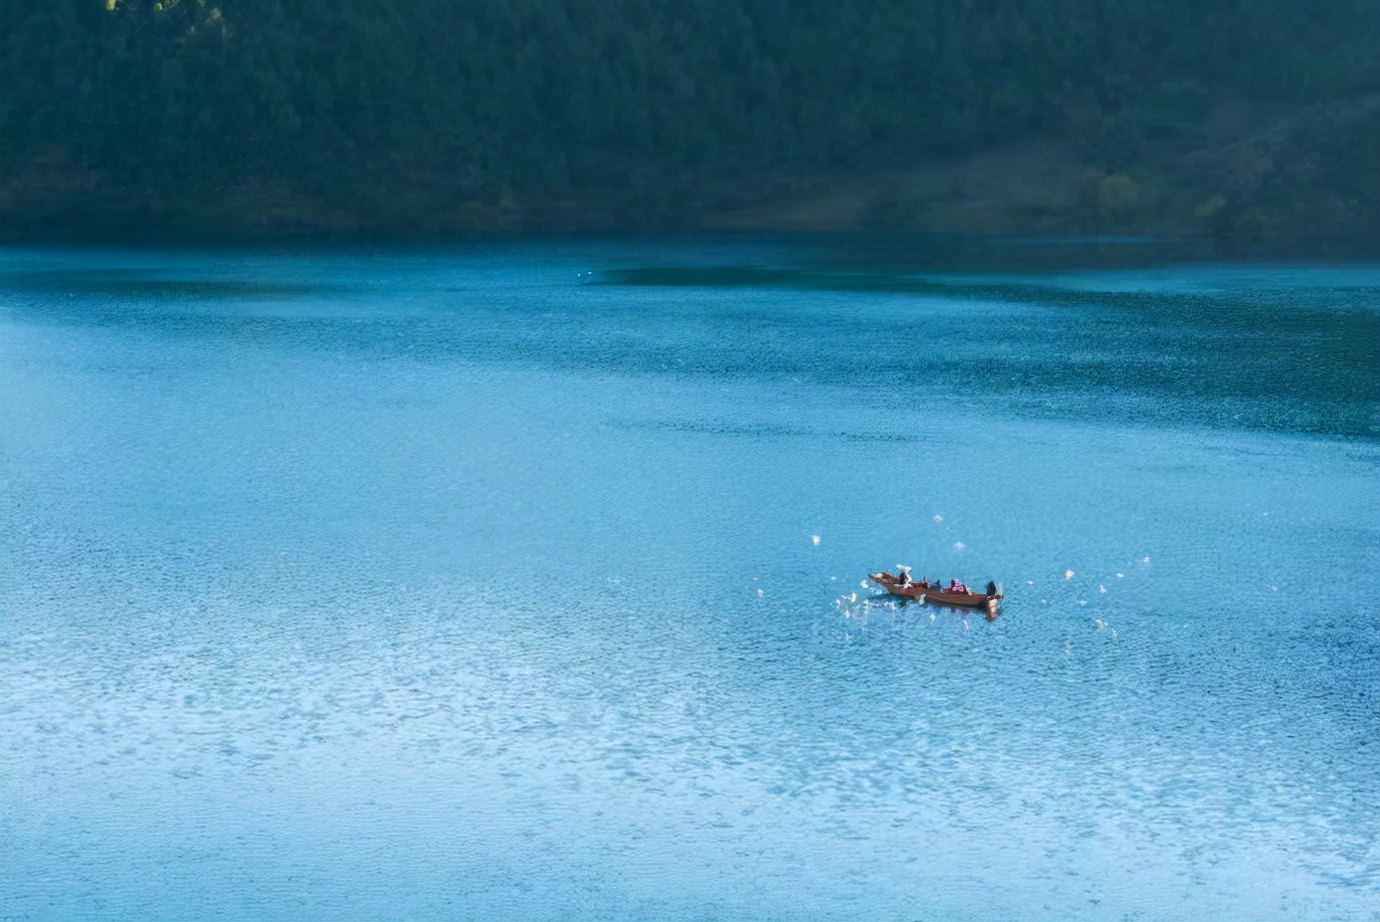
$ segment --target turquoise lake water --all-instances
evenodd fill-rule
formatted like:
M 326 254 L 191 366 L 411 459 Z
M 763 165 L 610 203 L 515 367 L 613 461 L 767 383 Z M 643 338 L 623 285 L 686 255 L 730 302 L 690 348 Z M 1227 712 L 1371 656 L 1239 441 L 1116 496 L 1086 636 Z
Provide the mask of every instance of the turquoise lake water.
M 984 273 L 856 265 L 771 244 L 663 242 L 325 252 L 2 249 L 0 258 L 0 918 L 37 919 L 1380 919 L 1380 268 L 1252 266 Z M 863 576 L 903 562 L 930 576 L 1005 584 L 1001 617 L 875 603 Z

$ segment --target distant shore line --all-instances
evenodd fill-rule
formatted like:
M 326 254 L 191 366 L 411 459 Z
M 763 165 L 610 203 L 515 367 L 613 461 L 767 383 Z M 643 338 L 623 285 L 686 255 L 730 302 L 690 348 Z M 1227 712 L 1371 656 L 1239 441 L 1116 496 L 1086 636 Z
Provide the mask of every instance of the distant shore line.
M 1077 232 L 1025 231 L 982 232 L 933 230 L 899 231 L 761 226 L 661 226 L 641 222 L 628 226 L 574 226 L 558 223 L 478 228 L 400 228 L 388 224 L 345 228 L 313 226 L 191 226 L 132 220 L 113 223 L 31 223 L 8 219 L 0 223 L 0 246 L 252 247 L 334 248 L 544 243 L 592 243 L 626 240 L 769 242 L 787 246 L 953 266 L 1131 265 L 1227 260 L 1380 262 L 1380 240 L 1356 239 L 1334 234 L 1274 233 L 1250 239 L 1220 239 L 1204 233 L 1165 234 L 1157 231 Z

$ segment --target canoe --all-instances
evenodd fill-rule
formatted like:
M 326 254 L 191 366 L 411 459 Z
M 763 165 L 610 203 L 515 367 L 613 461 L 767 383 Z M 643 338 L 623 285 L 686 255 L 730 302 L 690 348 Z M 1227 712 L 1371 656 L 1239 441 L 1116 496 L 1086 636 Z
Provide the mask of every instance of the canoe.
M 1000 592 L 990 594 L 977 592 L 959 593 L 932 587 L 922 587 L 917 581 L 903 586 L 897 576 L 888 572 L 869 574 L 869 579 L 881 586 L 893 596 L 935 604 L 984 609 L 993 616 L 999 608 L 1002 597 Z

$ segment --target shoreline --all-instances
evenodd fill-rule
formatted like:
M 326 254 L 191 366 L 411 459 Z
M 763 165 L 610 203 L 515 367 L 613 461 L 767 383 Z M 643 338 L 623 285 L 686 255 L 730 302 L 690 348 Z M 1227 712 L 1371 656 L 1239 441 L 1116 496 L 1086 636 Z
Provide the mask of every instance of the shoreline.
M 1246 241 L 1224 241 L 1206 234 L 957 232 L 940 230 L 894 231 L 783 228 L 778 226 L 574 228 L 558 225 L 516 228 L 403 230 L 392 226 L 350 228 L 180 228 L 156 224 L 15 229 L 8 220 L 0 229 L 0 246 L 96 248 L 115 247 L 174 249 L 220 248 L 335 249 L 546 244 L 594 245 L 603 242 L 763 242 L 831 258 L 955 268 L 1129 268 L 1204 262 L 1370 264 L 1380 261 L 1380 241 L 1341 240 L 1329 235 L 1275 234 Z

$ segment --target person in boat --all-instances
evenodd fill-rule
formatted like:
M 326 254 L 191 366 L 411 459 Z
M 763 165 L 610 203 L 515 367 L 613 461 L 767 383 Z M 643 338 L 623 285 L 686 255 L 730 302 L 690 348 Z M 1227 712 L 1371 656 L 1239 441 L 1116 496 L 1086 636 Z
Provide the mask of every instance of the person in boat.
M 910 573 L 910 568 L 903 565 L 898 565 L 899 574 L 897 580 L 900 586 L 906 587 L 912 584 L 912 579 Z

